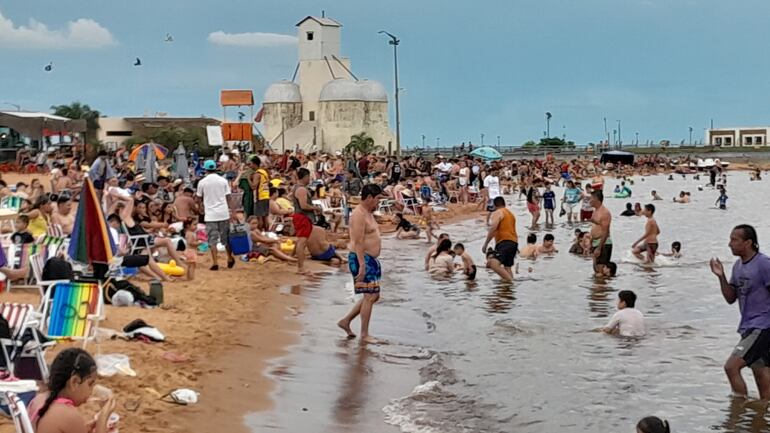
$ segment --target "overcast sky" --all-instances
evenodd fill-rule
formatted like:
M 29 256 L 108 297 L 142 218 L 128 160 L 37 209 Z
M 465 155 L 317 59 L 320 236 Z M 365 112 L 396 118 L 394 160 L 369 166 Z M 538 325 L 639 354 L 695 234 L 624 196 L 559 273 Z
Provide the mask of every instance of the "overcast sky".
M 334 0 L 325 2 L 326 15 L 343 23 L 343 55 L 351 58 L 355 75 L 383 82 L 392 94 L 392 50 L 377 31 L 384 28 L 400 37 L 402 138 L 404 145 L 420 145 L 423 133 L 431 146 L 439 136 L 443 145 L 471 141 L 478 145 L 483 132 L 486 144 L 495 143 L 499 134 L 503 144 L 519 144 L 543 135 L 546 111 L 552 112 L 551 133 L 582 143 L 600 140 L 604 132 L 603 118 L 607 118 L 611 133 L 620 121 L 623 141 L 629 143 L 638 131 L 640 140 L 687 140 L 690 125 L 698 141 L 713 117 L 716 127 L 770 125 L 770 25 L 770 0 L 496 0 L 468 2 L 440 0 L 392 0 L 386 1 Z M 133 116 L 164 111 L 175 116 L 221 115 L 217 92 L 223 88 L 252 88 L 259 103 L 269 83 L 291 77 L 297 61 L 295 23 L 307 15 L 320 15 L 320 6 L 315 1 L 195 0 L 112 1 L 98 0 L 27 0 L 0 2 L 0 102 L 18 104 L 29 110 L 47 110 L 50 105 L 80 100 L 109 115 Z M 169 32 L 175 42 L 163 42 Z M 138 56 L 143 66 L 132 66 Z M 53 61 L 51 73 L 43 68 Z

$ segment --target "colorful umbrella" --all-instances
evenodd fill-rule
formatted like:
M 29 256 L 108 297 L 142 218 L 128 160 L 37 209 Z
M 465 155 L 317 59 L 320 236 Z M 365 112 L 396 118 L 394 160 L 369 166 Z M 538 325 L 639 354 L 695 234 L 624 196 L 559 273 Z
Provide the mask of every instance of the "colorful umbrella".
M 498 151 L 493 148 L 489 147 L 480 147 L 471 152 L 470 155 L 481 158 L 487 160 L 494 161 L 502 159 L 502 155 Z
M 73 260 L 83 263 L 111 263 L 115 250 L 115 245 L 110 233 L 93 185 L 90 179 L 86 179 L 83 185 L 70 242 L 68 254 Z
M 150 142 L 138 146 L 134 148 L 129 156 L 129 160 L 135 161 L 140 154 L 146 159 L 149 152 L 154 152 L 157 159 L 165 159 L 169 152 L 169 150 L 165 147 L 156 143 Z

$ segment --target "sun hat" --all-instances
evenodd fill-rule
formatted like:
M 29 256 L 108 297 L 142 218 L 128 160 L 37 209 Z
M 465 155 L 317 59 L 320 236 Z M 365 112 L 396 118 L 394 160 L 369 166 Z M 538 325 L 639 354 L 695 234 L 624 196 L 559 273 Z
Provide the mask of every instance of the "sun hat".
M 216 162 L 212 160 L 206 160 L 203 165 L 203 169 L 211 171 L 216 170 Z

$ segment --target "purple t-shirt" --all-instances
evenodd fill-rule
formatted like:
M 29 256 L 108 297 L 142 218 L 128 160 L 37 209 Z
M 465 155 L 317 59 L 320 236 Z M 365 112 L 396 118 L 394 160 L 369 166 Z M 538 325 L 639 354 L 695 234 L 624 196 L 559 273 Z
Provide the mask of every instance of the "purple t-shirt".
M 741 316 L 738 333 L 742 334 L 753 329 L 770 329 L 770 257 L 758 252 L 752 259 L 745 263 L 738 259 L 733 267 L 730 284 L 736 290 Z

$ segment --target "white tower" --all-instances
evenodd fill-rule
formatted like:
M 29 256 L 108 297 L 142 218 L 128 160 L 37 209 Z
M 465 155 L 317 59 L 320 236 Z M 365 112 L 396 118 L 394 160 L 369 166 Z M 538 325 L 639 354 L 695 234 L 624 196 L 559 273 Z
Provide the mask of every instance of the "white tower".
M 322 88 L 328 82 L 336 78 L 353 78 L 349 72 L 350 66 L 349 59 L 341 57 L 341 23 L 329 18 L 309 16 L 297 23 L 299 44 L 299 63 L 298 78 L 303 105 L 303 121 L 316 121 L 319 115 L 319 99 Z

